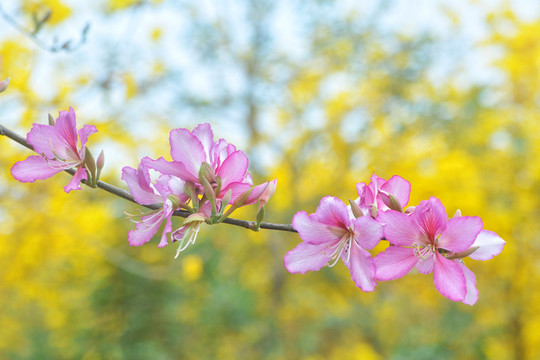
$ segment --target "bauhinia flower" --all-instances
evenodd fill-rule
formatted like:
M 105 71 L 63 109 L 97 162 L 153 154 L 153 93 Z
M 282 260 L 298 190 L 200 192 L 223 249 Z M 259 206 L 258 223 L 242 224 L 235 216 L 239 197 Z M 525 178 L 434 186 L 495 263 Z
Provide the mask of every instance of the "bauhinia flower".
M 422 201 L 410 215 L 391 210 L 379 214 L 378 220 L 384 224 L 384 237 L 393 245 L 375 257 L 376 275 L 376 280 L 393 280 L 406 275 L 415 265 L 419 272 L 424 274 L 433 273 L 433 278 L 436 289 L 444 296 L 454 301 L 460 301 L 470 304 L 475 302 L 476 281 L 473 273 L 462 264 L 456 256 L 470 250 L 481 233 L 483 226 L 482 220 L 478 217 L 462 216 L 448 220 L 446 211 L 439 199 L 432 197 L 428 200 Z
M 64 170 L 73 168 L 77 169 L 72 179 L 63 189 L 68 193 L 72 190 L 80 190 L 80 181 L 88 179 L 87 170 L 85 145 L 89 136 L 98 131 L 94 125 L 85 125 L 77 132 L 75 111 L 70 107 L 69 111 L 60 111 L 55 125 L 34 124 L 27 136 L 27 140 L 41 156 L 30 156 L 26 160 L 15 163 L 11 170 L 13 177 L 22 182 L 33 182 L 39 179 L 46 179 Z
M 399 211 L 405 208 L 409 200 L 411 186 L 409 182 L 401 177 L 396 175 L 392 176 L 388 181 L 379 177 L 373 173 L 370 184 L 360 183 L 356 185 L 357 191 L 359 198 L 355 201 L 366 215 L 371 212 L 373 207 L 379 211 L 385 211 L 391 209 Z
M 158 231 L 165 220 L 160 241 L 157 247 L 165 247 L 168 243 L 168 235 L 172 230 L 172 222 L 171 218 L 175 210 L 181 208 L 189 199 L 184 192 L 184 182 L 179 178 L 172 176 L 162 175 L 154 182 L 151 181 L 150 175 L 148 167 L 141 161 L 137 169 L 125 166 L 122 170 L 122 179 L 126 182 L 135 201 L 142 205 L 159 204 L 163 206 L 159 209 L 136 215 L 129 215 L 136 224 L 136 228 L 128 233 L 128 240 L 131 246 L 137 246 L 142 245 L 149 241 Z
M 372 257 L 365 249 L 372 249 L 380 240 L 383 234 L 382 225 L 369 216 L 363 216 L 356 218 L 349 212 L 346 205 L 338 198 L 327 196 L 322 199 L 315 213 L 310 215 L 303 211 L 296 213 L 293 219 L 293 226 L 298 232 L 303 242 L 287 253 L 284 260 L 286 269 L 292 273 L 302 273 L 320 270 L 324 265 L 334 266 L 340 258 L 350 271 L 352 279 L 358 287 L 365 291 L 373 291 L 376 285 L 374 278 L 375 274 L 375 268 Z

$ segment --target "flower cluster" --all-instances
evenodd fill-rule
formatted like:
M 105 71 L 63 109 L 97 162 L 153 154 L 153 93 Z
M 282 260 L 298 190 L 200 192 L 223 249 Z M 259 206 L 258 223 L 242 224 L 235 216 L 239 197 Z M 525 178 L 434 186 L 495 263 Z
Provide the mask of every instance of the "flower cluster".
M 414 267 L 422 274 L 432 273 L 436 289 L 445 297 L 471 305 L 478 300 L 475 275 L 464 265 L 463 258 L 468 257 L 477 260 L 488 260 L 499 254 L 503 249 L 505 241 L 496 234 L 483 228 L 482 220 L 478 217 L 462 216 L 458 210 L 453 218 L 448 220 L 446 210 L 439 199 L 433 197 L 405 210 L 410 195 L 410 183 L 396 175 L 387 181 L 373 174 L 370 185 L 363 183 L 357 184 L 358 199 L 351 201 L 348 207 L 337 198 L 327 196 L 322 199 L 315 213 L 310 215 L 303 211 L 296 214 L 293 219 L 293 225 L 303 241 L 285 256 L 285 266 L 290 273 L 302 273 L 319 270 L 326 265 L 333 266 L 340 257 L 349 270 L 356 285 L 364 291 L 374 291 L 377 281 L 393 280 L 404 276 Z M 383 238 L 391 244 L 388 248 L 373 258 L 367 250 L 372 250 Z
M 195 241 L 201 224 L 205 223 L 214 224 L 223 221 L 237 208 L 259 202 L 257 221 L 258 226 L 263 218 L 265 204 L 275 191 L 277 180 L 269 181 L 254 187 L 248 168 L 249 161 L 245 153 L 223 139 L 215 141 L 210 124 L 200 124 L 191 132 L 186 129 L 175 129 L 170 132 L 171 162 L 161 157 L 155 160 L 146 157 L 141 160 L 137 170 L 130 167 L 123 167 L 122 178 L 127 184 L 136 202 L 142 205 L 160 204 L 160 209 L 130 216 L 137 225 L 135 229 L 129 232 L 128 237 L 130 245 L 141 245 L 149 241 L 158 231 L 165 220 L 159 247 L 166 246 L 168 233 L 173 242 L 179 241 L 178 254 Z M 191 213 L 186 219 L 181 227 L 173 231 L 171 217 L 176 210 L 185 210 Z M 151 180 L 150 169 L 157 174 L 155 181 Z

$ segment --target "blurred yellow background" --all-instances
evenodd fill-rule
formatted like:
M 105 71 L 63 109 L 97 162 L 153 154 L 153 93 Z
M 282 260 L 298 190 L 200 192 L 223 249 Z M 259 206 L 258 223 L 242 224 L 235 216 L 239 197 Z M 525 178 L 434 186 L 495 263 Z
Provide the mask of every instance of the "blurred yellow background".
M 28 185 L 13 180 L 8 169 L 31 152 L 6 138 L 0 138 L 0 359 L 540 359 L 539 225 L 540 221 L 540 11 L 529 1 L 422 1 L 412 7 L 400 0 L 358 5 L 343 1 L 128 1 L 23 0 L 3 3 L 0 21 L 0 80 L 11 75 L 10 88 L 0 95 L 0 122 L 24 135 L 34 122 L 46 123 L 48 114 L 74 106 L 79 124 L 95 124 L 99 131 L 87 143 L 95 155 L 104 147 L 107 162 L 101 179 L 121 187 L 120 167 L 136 165 L 141 156 L 168 157 L 170 129 L 211 122 L 216 137 L 223 137 L 247 151 L 256 183 L 278 177 L 278 187 L 266 210 L 268 222 L 289 223 L 296 210 L 314 212 L 321 196 L 334 195 L 345 201 L 356 198 L 355 183 L 368 181 L 373 171 L 387 179 L 396 173 L 412 183 L 411 206 L 430 196 L 440 197 L 450 216 L 459 208 L 463 215 L 480 215 L 486 227 L 508 241 L 502 254 L 487 262 L 465 259 L 467 266 L 476 273 L 480 299 L 473 307 L 447 300 L 435 290 L 431 277 L 412 273 L 399 280 L 379 283 L 374 293 L 364 293 L 354 286 L 344 265 L 303 275 L 291 275 L 283 268 L 283 256 L 300 241 L 296 234 L 267 231 L 256 233 L 227 225 L 203 226 L 196 244 L 174 260 L 175 245 L 158 250 L 156 240 L 142 247 L 129 247 L 127 235 L 133 224 L 122 215 L 137 206 L 102 191 L 87 188 L 67 195 L 61 188 L 69 181 L 67 173 Z M 235 217 L 254 219 L 256 209 L 246 208 Z M 87 21 L 91 26 L 86 38 L 81 31 Z M 13 20 L 29 32 L 15 30 Z M 50 9 L 50 17 L 34 31 Z

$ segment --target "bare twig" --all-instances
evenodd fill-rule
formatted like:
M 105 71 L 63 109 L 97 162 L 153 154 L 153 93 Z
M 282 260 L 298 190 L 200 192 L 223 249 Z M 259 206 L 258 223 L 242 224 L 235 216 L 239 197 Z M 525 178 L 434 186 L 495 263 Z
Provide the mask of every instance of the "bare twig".
M 3 9 L 0 4 L 0 16 L 15 29 L 29 38 L 40 47 L 50 52 L 58 52 L 62 51 L 71 52 L 80 48 L 86 41 L 88 32 L 90 28 L 90 24 L 86 23 L 81 31 L 81 35 L 77 43 L 73 43 L 71 39 L 60 42 L 56 38 L 53 40 L 53 44 L 48 44 L 37 37 L 38 32 L 40 31 L 42 27 L 49 19 L 51 14 L 50 9 L 43 17 L 39 18 L 33 14 L 34 24 L 35 27 L 33 31 L 30 31 L 20 24 Z
M 129 192 L 102 181 L 97 181 L 97 187 L 110 193 L 132 202 L 137 203 Z M 34 148 L 21 136 L 0 124 L 0 134 L 5 136 L 25 147 L 31 150 Z M 241 227 L 248 229 L 255 230 L 257 227 L 255 221 L 251 221 L 229 218 L 222 221 L 224 223 Z M 292 226 L 292 224 L 284 224 L 264 223 L 264 222 L 259 225 L 261 229 L 296 232 Z M 187 211 L 182 210 L 178 211 L 175 211 L 174 215 L 185 218 L 191 214 Z M 162 207 L 158 204 L 153 204 L 149 205 L 140 205 L 150 209 L 159 209 Z M 75 169 L 67 169 L 66 172 L 73 176 L 75 173 Z

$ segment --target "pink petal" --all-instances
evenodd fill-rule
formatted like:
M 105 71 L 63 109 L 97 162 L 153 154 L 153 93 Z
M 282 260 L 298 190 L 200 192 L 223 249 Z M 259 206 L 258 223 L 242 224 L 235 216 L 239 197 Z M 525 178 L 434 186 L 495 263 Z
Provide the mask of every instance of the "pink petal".
M 249 205 L 255 203 L 261 197 L 268 187 L 270 183 L 271 182 L 265 182 L 265 183 L 255 186 L 245 202 L 244 205 Z
M 232 191 L 231 195 L 231 199 L 230 204 L 234 203 L 235 200 L 251 187 L 250 185 L 246 183 L 236 182 L 228 185 L 227 187 L 223 188 L 218 196 L 219 199 L 222 199 L 230 188 L 231 192 Z
M 142 245 L 151 240 L 153 236 L 157 233 L 161 225 L 163 217 L 163 214 L 160 215 L 156 214 L 152 214 L 142 217 L 141 221 L 137 223 L 135 230 L 128 231 L 128 240 L 131 246 L 138 246 Z M 157 222 L 155 216 L 161 217 L 161 220 L 157 219 Z
M 391 210 L 389 210 L 383 213 L 379 213 L 377 220 L 383 224 L 384 224 L 384 236 L 392 244 L 400 246 L 411 246 L 414 244 L 422 245 L 422 239 L 419 226 L 410 216 Z
M 142 162 L 139 165 L 138 170 L 127 166 L 122 169 L 122 179 L 127 184 L 131 194 L 137 203 L 144 205 L 159 203 L 163 202 L 163 199 L 157 194 L 154 191 L 150 186 L 150 175 L 146 166 L 145 167 Z
M 471 247 L 483 227 L 483 223 L 480 217 L 462 216 L 448 220 L 446 228 L 439 238 L 438 247 L 457 252 L 465 251 Z
M 309 215 L 304 211 L 302 211 L 295 214 L 292 221 L 293 228 L 298 231 L 300 238 L 306 242 L 315 245 L 322 244 L 329 245 L 340 240 L 340 236 L 330 230 L 328 226 L 319 222 L 315 214 Z
M 356 241 L 363 249 L 367 249 L 369 250 L 375 247 L 380 241 L 383 236 L 383 228 L 381 224 L 369 216 L 365 216 L 352 220 L 354 227 L 354 236 Z
M 51 159 L 55 158 L 55 157 L 52 151 L 53 144 L 51 139 L 56 137 L 56 133 L 54 127 L 49 125 L 33 124 L 32 128 L 29 132 L 26 137 L 27 141 L 33 146 L 34 150 L 39 154 L 44 154 L 47 158 Z
M 33 182 L 39 179 L 46 179 L 62 171 L 61 169 L 52 169 L 48 164 L 46 159 L 41 156 L 29 156 L 26 160 L 20 161 L 15 163 L 11 169 L 11 172 L 14 178 L 22 182 Z
M 176 161 L 170 162 L 167 161 L 162 157 L 156 160 L 155 160 L 146 157 L 141 160 L 146 166 L 159 172 L 164 175 L 171 175 L 176 176 L 185 181 L 190 181 L 195 183 L 199 183 L 198 174 L 194 175 L 186 168 L 184 164 Z
M 194 128 L 191 134 L 197 138 L 203 146 L 205 154 L 210 154 L 211 151 L 214 145 L 213 134 L 210 124 L 206 123 L 200 124 Z M 207 159 L 210 161 L 212 159 Z
M 68 148 L 76 154 L 77 154 L 77 138 L 76 119 L 75 112 L 71 106 L 68 112 L 64 111 L 60 111 L 58 119 L 56 121 L 55 127 L 56 133 L 59 139 L 63 141 Z M 56 145 L 55 150 L 56 152 Z
M 351 246 L 351 253 L 349 258 L 347 254 L 342 255 L 342 259 L 349 270 L 351 274 L 351 279 L 355 282 L 356 286 L 360 288 L 364 291 L 374 291 L 377 282 L 374 280 L 375 272 L 375 266 L 370 253 L 353 243 Z
M 227 157 L 221 165 L 217 171 L 216 175 L 220 176 L 222 181 L 223 187 L 225 187 L 232 183 L 237 182 L 242 182 L 245 178 L 249 162 L 247 157 L 244 152 L 238 150 Z
M 351 221 L 349 213 L 346 205 L 339 199 L 335 197 L 330 196 L 326 196 L 322 198 L 316 211 L 316 216 L 319 222 L 326 225 L 345 230 L 351 225 Z
M 473 305 L 477 302 L 479 293 L 476 287 L 476 279 L 475 274 L 462 263 L 458 261 L 455 261 L 459 266 L 463 272 L 466 280 L 466 286 L 467 292 L 465 297 L 462 302 L 468 305 Z
M 164 226 L 159 244 L 158 245 L 160 248 L 165 246 L 168 245 L 168 236 L 167 236 L 172 230 L 172 222 L 171 217 L 174 210 L 169 206 L 165 203 L 164 206 L 163 210 L 165 214 L 164 216 L 166 220 L 165 226 Z
M 390 246 L 383 252 L 379 254 L 374 258 L 374 262 L 376 269 L 375 279 L 382 281 L 393 280 L 405 276 L 415 265 L 418 261 L 417 257 L 414 254 L 413 249 L 396 246 Z
M 74 175 L 68 184 L 64 187 L 64 192 L 68 193 L 72 190 L 81 190 L 80 184 L 81 180 L 86 180 L 87 178 L 87 174 L 85 168 L 78 168 Z
M 178 162 L 184 165 L 185 169 L 189 174 L 189 177 L 181 177 L 182 179 L 192 181 L 194 179 L 198 179 L 199 170 L 202 162 L 207 161 L 207 155 L 204 150 L 204 147 L 201 143 L 198 138 L 193 135 L 186 129 L 175 129 L 171 131 L 170 135 L 171 155 L 174 161 Z
M 466 282 L 465 275 L 457 263 L 444 257 L 437 252 L 436 254 L 436 258 L 433 270 L 433 278 L 436 289 L 444 296 L 454 301 L 463 301 L 467 293 Z
M 291 273 L 300 273 L 304 274 L 308 271 L 317 271 L 327 264 L 331 258 L 326 254 L 327 244 L 323 244 L 315 245 L 303 242 L 297 246 L 297 247 L 286 254 L 284 258 L 284 264 L 286 269 Z
M 434 197 L 430 197 L 430 199 L 419 202 L 421 203 L 416 207 L 412 216 L 420 225 L 425 233 L 435 236 L 443 232 L 446 227 L 447 218 L 446 211 L 440 200 Z
M 359 198 L 359 206 L 362 207 L 366 207 L 370 206 L 374 204 L 374 195 L 369 187 L 364 183 L 357 183 L 356 186 L 357 191 Z
M 424 260 L 419 259 L 417 265 L 416 263 L 416 267 L 419 272 L 423 274 L 428 274 L 432 272 L 433 270 L 434 264 L 434 260 L 435 258 L 433 254 L 430 254 L 427 258 L 423 259 Z
M 81 151 L 84 148 L 89 136 L 97 132 L 97 128 L 93 125 L 84 125 L 79 131 L 78 129 L 79 140 L 80 138 Z
M 482 230 L 479 234 L 473 244 L 472 247 L 478 246 L 479 248 L 469 256 L 471 258 L 475 260 L 488 260 L 501 253 L 504 247 L 506 242 L 495 233 L 491 231 L 487 230 Z
M 394 175 L 385 183 L 381 186 L 380 190 L 392 195 L 398 199 L 403 208 L 408 204 L 411 188 L 411 186 L 409 182 L 401 177 L 396 175 Z

